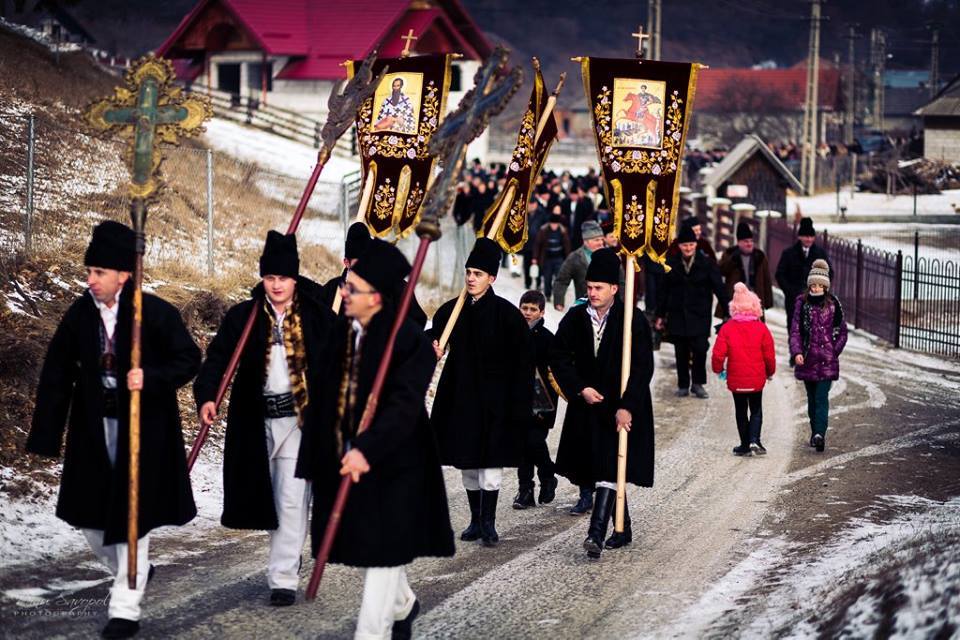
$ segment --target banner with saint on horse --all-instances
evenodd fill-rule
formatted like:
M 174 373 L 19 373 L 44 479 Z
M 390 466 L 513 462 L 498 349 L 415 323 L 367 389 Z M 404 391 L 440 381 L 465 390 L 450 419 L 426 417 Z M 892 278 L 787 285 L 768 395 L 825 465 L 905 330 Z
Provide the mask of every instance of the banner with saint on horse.
M 522 249 L 528 238 L 527 203 L 531 198 L 535 180 L 542 168 L 558 132 L 556 121 L 548 104 L 549 94 L 545 86 L 539 62 L 534 58 L 534 83 L 527 109 L 522 116 L 516 145 L 509 164 L 504 188 L 485 214 L 482 226 L 478 234 L 495 240 L 506 253 L 516 253 Z M 508 212 L 504 223 L 496 230 L 491 229 L 502 206 L 508 207 Z
M 363 102 L 357 112 L 356 122 L 358 145 L 362 161 L 363 183 L 365 187 L 372 181 L 372 192 L 367 211 L 360 212 L 372 234 L 382 238 L 392 231 L 400 238 L 409 234 L 416 226 L 435 161 L 428 152 L 429 144 L 445 113 L 451 77 L 451 55 L 427 55 L 376 60 L 372 73 L 377 74 L 386 67 L 387 71 L 372 97 Z M 347 63 L 348 75 L 352 76 L 356 61 Z
M 682 157 L 700 64 L 630 59 L 581 58 L 584 87 L 593 118 L 593 126 L 608 201 L 615 218 L 615 232 L 626 255 L 645 255 L 662 264 L 671 240 L 678 206 Z

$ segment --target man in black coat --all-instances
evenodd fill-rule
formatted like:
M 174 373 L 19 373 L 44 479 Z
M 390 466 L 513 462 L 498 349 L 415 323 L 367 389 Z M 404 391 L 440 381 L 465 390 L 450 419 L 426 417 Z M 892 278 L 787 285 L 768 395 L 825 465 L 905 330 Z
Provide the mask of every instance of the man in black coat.
M 619 548 L 633 541 L 629 513 L 625 512 L 625 526 L 622 534 L 613 533 L 605 542 L 606 530 L 615 504 L 619 431 L 628 431 L 627 482 L 644 487 L 652 487 L 654 472 L 654 430 L 652 406 L 649 387 L 654 367 L 649 324 L 639 312 L 633 316 L 630 371 L 625 390 L 621 395 L 622 347 L 625 309 L 617 294 L 620 280 L 620 261 L 614 249 L 606 248 L 595 252 L 587 274 L 588 304 L 574 307 L 564 317 L 558 327 L 550 364 L 555 379 L 568 402 L 557 458 L 557 472 L 579 486 L 593 485 L 596 490 L 588 535 L 583 545 L 590 558 L 599 558 L 603 548 Z
M 807 277 L 814 261 L 818 259 L 829 261 L 826 251 L 815 243 L 816 234 L 811 217 L 803 217 L 801 221 L 797 233 L 798 241 L 782 253 L 775 274 L 776 281 L 784 294 L 786 315 L 788 327 L 792 326 L 792 320 L 794 309 L 794 302 L 799 294 L 806 290 Z M 833 279 L 833 271 L 831 266 L 829 278 Z
M 495 294 L 492 287 L 499 269 L 501 253 L 497 243 L 485 238 L 479 238 L 465 264 L 466 303 L 450 337 L 449 351 L 438 385 L 430 419 L 439 440 L 442 463 L 460 468 L 471 511 L 471 523 L 461 534 L 461 541 L 481 540 L 485 546 L 494 546 L 500 540 L 495 528 L 496 510 L 504 467 L 517 467 L 520 463 L 523 443 L 532 410 L 530 380 L 534 378 L 529 329 L 519 310 L 511 303 Z M 439 308 L 427 333 L 433 342 L 437 360 L 444 356 L 437 343 L 456 304 L 455 298 Z
M 351 224 L 347 232 L 345 240 L 343 264 L 344 268 L 340 276 L 331 279 L 322 286 L 320 299 L 331 309 L 347 271 L 370 246 L 371 238 L 367 224 L 358 221 Z M 408 317 L 422 328 L 426 325 L 427 317 L 425 313 L 415 297 L 411 301 Z M 390 293 L 397 299 L 401 298 L 406 282 L 402 279 L 398 279 L 394 284 L 397 290 Z M 338 310 L 338 315 L 343 317 L 344 313 L 342 303 Z
M 715 295 L 726 316 L 729 299 L 719 270 L 715 262 L 697 248 L 697 239 L 690 226 L 683 226 L 677 239 L 678 253 L 667 259 L 666 265 L 668 269 L 659 288 L 656 327 L 661 331 L 666 324 L 666 332 L 675 348 L 678 383 L 677 396 L 684 397 L 692 393 L 703 400 L 709 396 L 704 387 L 706 383 L 706 359 L 712 322 L 712 302 Z
M 450 557 L 455 549 L 437 446 L 423 402 L 436 362 L 430 344 L 417 325 L 407 319 L 400 328 L 385 381 L 372 422 L 366 431 L 357 433 L 395 318 L 398 301 L 389 294 L 411 269 L 399 249 L 375 239 L 349 272 L 343 285 L 345 317 L 338 319 L 334 331 L 332 355 L 327 364 L 327 380 L 320 405 L 320 419 L 310 424 L 304 434 L 297 469 L 297 476 L 312 480 L 314 491 L 312 546 L 316 556 L 343 476 L 350 475 L 354 483 L 343 511 L 329 561 L 366 569 L 363 596 L 355 638 L 410 638 L 412 622 L 421 608 L 407 581 L 405 566 L 418 557 Z
M 583 190 L 578 186 L 573 186 L 567 199 L 563 200 L 561 204 L 563 212 L 567 220 L 567 227 L 570 231 L 571 237 L 571 246 L 578 247 L 584 242 L 580 232 L 582 223 L 589 220 L 596 221 L 596 213 L 593 202 L 590 198 L 584 197 Z
M 295 236 L 269 231 L 260 261 L 261 283 L 251 292 L 251 299 L 230 308 L 207 352 L 207 357 L 194 384 L 194 395 L 201 421 L 208 426 L 216 420 L 215 394 L 252 307 L 257 309 L 256 321 L 241 357 L 232 389 L 227 419 L 223 464 L 224 492 L 223 525 L 230 528 L 270 530 L 270 548 L 267 573 L 271 606 L 289 606 L 295 602 L 301 554 L 307 531 L 310 489 L 306 482 L 293 476 L 303 427 L 314 419 L 316 399 L 324 385 L 323 369 L 328 357 L 328 343 L 335 316 L 320 298 L 321 288 L 317 283 L 299 275 L 299 260 Z
M 82 530 L 93 551 L 115 576 L 108 604 L 109 621 L 103 631 L 104 638 L 132 637 L 139 629 L 140 605 L 151 568 L 148 559 L 149 531 L 163 525 L 184 525 L 196 515 L 186 464 L 176 391 L 193 377 L 199 367 L 201 352 L 186 329 L 176 308 L 159 298 L 146 293 L 142 295 L 141 368 L 130 369 L 133 283 L 131 276 L 135 261 L 135 235 L 128 226 L 107 220 L 96 227 L 85 257 L 89 291 L 71 305 L 63 317 L 48 348 L 37 390 L 36 403 L 26 451 L 44 456 L 59 457 L 65 426 L 68 430 L 56 513 L 59 518 Z M 128 465 L 129 453 L 129 390 L 141 390 L 141 436 L 137 571 L 136 590 L 128 589 L 127 562 Z
M 734 286 L 739 282 L 743 283 L 760 298 L 763 310 L 773 307 L 772 281 L 767 258 L 763 251 L 755 247 L 754 236 L 750 226 L 745 222 L 740 222 L 736 229 L 737 245 L 725 250 L 719 263 L 719 268 L 727 289 L 728 297 L 732 298 Z M 723 319 L 723 309 L 718 305 L 715 316 Z
M 558 482 L 554 473 L 554 468 L 546 441 L 548 433 L 555 423 L 558 395 L 549 381 L 549 359 L 555 335 L 545 327 L 544 318 L 546 296 L 538 290 L 529 290 L 522 295 L 519 302 L 519 308 L 530 329 L 533 359 L 535 366 L 534 378 L 532 382 L 533 393 L 532 412 L 528 424 L 521 462 L 518 468 L 519 491 L 513 503 L 514 509 L 524 509 L 534 506 L 534 466 L 540 481 L 539 504 L 547 504 L 553 501 Z

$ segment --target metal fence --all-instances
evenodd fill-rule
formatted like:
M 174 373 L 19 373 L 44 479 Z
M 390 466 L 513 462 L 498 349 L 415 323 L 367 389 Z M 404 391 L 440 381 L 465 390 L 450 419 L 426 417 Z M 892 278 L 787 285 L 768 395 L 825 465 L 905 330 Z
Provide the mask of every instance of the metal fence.
M 829 237 L 826 232 L 817 235 L 817 242 L 827 251 L 833 272 L 832 289 L 842 302 L 848 322 L 899 347 L 960 358 L 960 268 L 956 261 L 920 258 L 916 260 L 902 251 L 890 252 L 864 244 L 861 240 L 853 241 Z M 772 218 L 763 223 L 768 257 L 771 265 L 777 265 L 783 252 L 796 242 L 795 228 L 783 218 Z

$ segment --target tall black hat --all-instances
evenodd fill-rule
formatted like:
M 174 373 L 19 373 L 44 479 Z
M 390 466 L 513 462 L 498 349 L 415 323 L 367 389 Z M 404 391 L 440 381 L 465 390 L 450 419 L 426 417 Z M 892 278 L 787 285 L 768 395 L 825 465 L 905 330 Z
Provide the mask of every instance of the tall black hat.
M 365 223 L 361 222 L 355 222 L 350 226 L 346 235 L 344 257 L 349 260 L 359 258 L 368 247 L 371 239 L 369 231 Z
M 131 272 L 135 269 L 136 254 L 135 250 L 136 240 L 134 231 L 126 225 L 111 220 L 107 220 L 94 227 L 91 241 L 85 253 L 84 266 L 96 267 Z
M 601 282 L 619 285 L 620 281 L 620 269 L 621 263 L 616 251 L 612 248 L 606 247 L 593 252 L 590 263 L 588 267 L 585 280 L 591 282 Z
M 349 269 L 367 282 L 375 289 L 383 295 L 389 296 L 399 289 L 398 285 L 411 272 L 411 266 L 402 252 L 393 245 L 382 240 L 374 238 L 370 240 L 365 251 L 358 257 L 357 262 Z
M 263 252 L 260 258 L 260 276 L 271 275 L 293 277 L 297 277 L 299 273 L 299 258 L 295 234 L 283 234 L 274 230 L 270 230 L 267 235 Z
M 465 268 L 473 268 L 487 273 L 493 276 L 497 276 L 502 258 L 502 252 L 498 244 L 492 240 L 483 237 L 478 238 L 465 264 Z

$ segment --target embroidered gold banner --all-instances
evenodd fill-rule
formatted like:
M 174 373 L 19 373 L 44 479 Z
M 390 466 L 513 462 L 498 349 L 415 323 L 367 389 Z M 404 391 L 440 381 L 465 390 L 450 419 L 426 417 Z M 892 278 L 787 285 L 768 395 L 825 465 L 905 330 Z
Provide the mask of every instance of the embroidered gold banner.
M 619 239 L 622 253 L 637 256 L 645 254 L 662 265 L 673 234 L 679 199 L 680 177 L 685 140 L 691 115 L 699 64 L 627 59 L 581 58 L 581 67 L 585 92 L 592 115 L 594 132 L 608 200 L 615 218 L 615 232 Z
M 544 164 L 552 144 L 557 136 L 558 130 L 555 118 L 551 111 L 539 136 L 536 131 L 547 107 L 549 94 L 545 87 L 539 64 L 535 61 L 534 84 L 526 112 L 522 117 L 516 145 L 509 164 L 504 187 L 485 215 L 478 235 L 488 236 L 501 206 L 509 206 L 507 217 L 494 238 L 506 253 L 516 253 L 522 249 L 528 238 L 527 204 L 531 197 L 535 181 Z M 511 198 L 509 204 L 503 202 L 507 197 Z
M 435 161 L 428 153 L 430 138 L 438 127 L 445 112 L 451 77 L 449 54 L 420 56 L 377 60 L 373 66 L 373 74 L 377 74 L 385 67 L 389 68 L 372 97 L 362 103 L 356 117 L 357 137 L 365 185 L 368 178 L 374 180 L 371 202 L 363 216 L 373 236 L 384 237 L 393 232 L 400 238 L 408 234 L 416 227 Z M 347 62 L 349 77 L 362 61 Z

